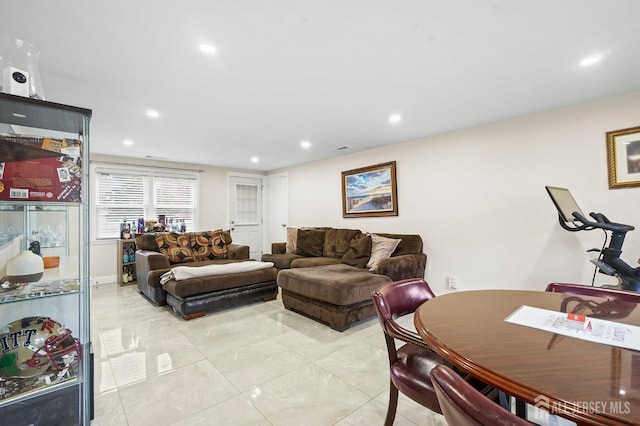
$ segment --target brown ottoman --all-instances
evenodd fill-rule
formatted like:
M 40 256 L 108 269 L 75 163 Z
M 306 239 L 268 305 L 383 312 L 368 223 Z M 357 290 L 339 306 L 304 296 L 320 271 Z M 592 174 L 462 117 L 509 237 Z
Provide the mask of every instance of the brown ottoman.
M 199 317 L 205 315 L 205 311 L 216 308 L 261 300 L 265 301 L 276 299 L 278 292 L 276 281 L 277 270 L 272 267 L 259 270 L 189 279 L 178 281 L 170 280 L 163 284 L 163 288 L 166 293 L 166 302 L 186 320 Z
M 286 309 L 301 313 L 328 324 L 332 328 L 338 331 L 344 331 L 353 323 L 376 315 L 371 295 L 375 290 L 392 281 L 389 277 L 344 264 L 333 264 L 335 265 L 318 266 L 307 268 L 296 268 L 279 271 L 277 278 L 277 284 L 282 290 L 282 300 Z

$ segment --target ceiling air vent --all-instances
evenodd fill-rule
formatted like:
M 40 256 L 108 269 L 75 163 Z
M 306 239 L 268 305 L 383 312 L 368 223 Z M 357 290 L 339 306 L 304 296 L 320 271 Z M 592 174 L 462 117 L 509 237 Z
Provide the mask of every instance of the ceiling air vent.
M 345 150 L 351 148 L 348 146 L 340 146 L 342 147 L 337 147 L 331 150 L 334 151 L 340 151 Z

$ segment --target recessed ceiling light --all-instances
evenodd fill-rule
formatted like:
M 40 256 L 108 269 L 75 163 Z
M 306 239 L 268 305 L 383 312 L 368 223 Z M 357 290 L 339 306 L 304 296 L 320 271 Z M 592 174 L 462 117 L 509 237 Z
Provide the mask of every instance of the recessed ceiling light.
M 201 43 L 199 46 L 199 50 L 203 53 L 208 55 L 212 55 L 216 53 L 216 47 L 208 43 Z
M 134 142 L 133 141 L 129 139 L 125 139 L 124 141 L 123 139 L 123 145 L 128 146 L 132 146 Z
M 150 109 L 146 111 L 146 116 L 150 118 L 159 118 L 160 115 L 158 111 Z
M 302 144 L 300 144 L 303 149 L 309 149 L 311 146 L 311 142 L 307 140 L 305 140 L 300 143 Z
M 579 63 L 580 67 L 585 67 L 593 65 L 601 61 L 602 59 L 602 55 L 594 55 L 583 58 Z
M 401 122 L 402 121 L 402 117 L 401 115 L 396 113 L 397 114 L 391 114 L 388 119 L 391 124 L 397 124 Z
M 253 163 L 257 163 L 259 160 L 260 159 L 256 156 L 254 156 L 250 158 L 250 161 Z

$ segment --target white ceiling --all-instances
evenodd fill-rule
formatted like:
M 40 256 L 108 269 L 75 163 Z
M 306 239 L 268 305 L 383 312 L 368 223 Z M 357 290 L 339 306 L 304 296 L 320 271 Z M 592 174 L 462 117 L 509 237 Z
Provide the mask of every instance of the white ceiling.
M 261 171 L 267 171 L 582 102 L 640 90 L 640 0 L 225 0 L 160 1 L 4 0 L 0 3 L 0 31 L 33 43 L 41 50 L 39 65 L 45 99 L 92 109 L 91 152 L 138 157 L 152 156 L 176 161 Z M 584 56 L 602 54 L 603 60 L 590 68 L 577 65 Z M 202 40 L 214 44 L 218 52 L 212 56 L 201 55 L 197 47 Z M 403 121 L 395 126 L 386 121 L 391 113 L 402 113 Z M 160 112 L 160 118 L 153 120 L 144 115 L 149 107 Z M 303 139 L 313 143 L 307 151 L 299 147 Z M 122 140 L 131 139 L 135 145 L 125 148 Z

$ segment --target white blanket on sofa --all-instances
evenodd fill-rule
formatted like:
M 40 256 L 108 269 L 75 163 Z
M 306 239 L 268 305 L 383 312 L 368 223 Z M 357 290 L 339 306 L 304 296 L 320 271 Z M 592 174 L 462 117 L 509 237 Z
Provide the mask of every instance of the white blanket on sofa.
M 273 262 L 248 261 L 237 262 L 225 264 L 216 264 L 192 267 L 186 266 L 178 266 L 173 268 L 169 271 L 161 275 L 160 283 L 163 284 L 172 279 L 176 281 L 184 280 L 192 278 L 229 274 L 259 270 L 273 267 Z

